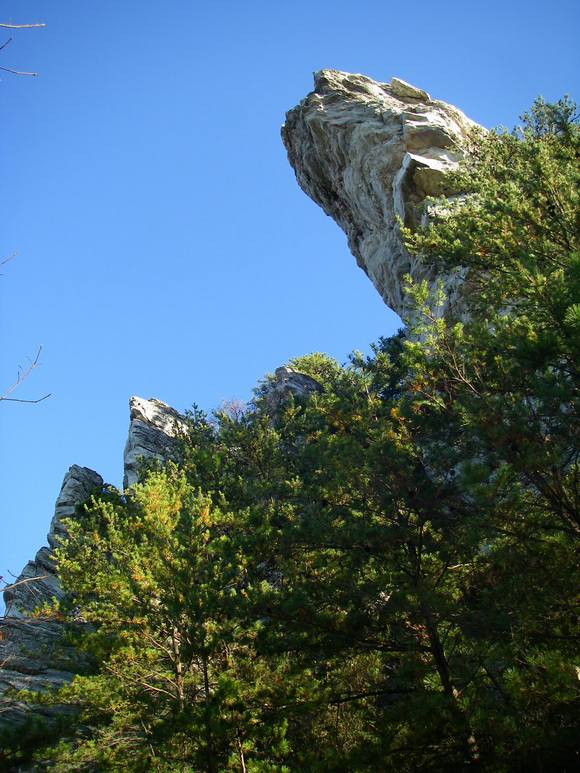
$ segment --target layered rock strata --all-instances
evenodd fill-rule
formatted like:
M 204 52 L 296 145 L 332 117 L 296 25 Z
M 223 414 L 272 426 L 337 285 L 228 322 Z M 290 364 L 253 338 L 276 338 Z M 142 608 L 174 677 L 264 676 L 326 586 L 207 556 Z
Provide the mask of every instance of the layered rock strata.
M 49 546 L 42 547 L 24 569 L 11 588 L 3 593 L 7 611 L 0 625 L 0 698 L 2 706 L 0 725 L 22 722 L 31 709 L 31 704 L 9 696 L 11 692 L 25 689 L 37 692 L 61 686 L 71 679 L 78 660 L 75 651 L 61 642 L 61 624 L 53 619 L 35 611 L 61 597 L 63 592 L 57 576 L 52 552 L 64 532 L 63 519 L 73 517 L 77 506 L 87 500 L 93 491 L 102 489 L 102 477 L 90 469 L 73 465 L 66 474 L 56 503 L 48 537 Z M 34 706 L 36 712 L 47 717 L 55 714 L 55 708 Z
M 179 453 L 176 439 L 179 433 L 185 432 L 185 420 L 183 416 L 170 406 L 154 398 L 147 400 L 135 396 L 130 398 L 130 426 L 127 441 L 124 452 L 124 476 L 123 485 L 125 489 L 137 482 L 139 470 L 143 463 L 153 459 L 172 460 L 177 461 Z
M 350 249 L 388 306 L 405 319 L 408 311 L 404 277 L 409 274 L 414 281 L 427 280 L 434 285 L 437 275 L 420 257 L 410 255 L 402 242 L 399 220 L 414 228 L 424 215 L 421 206 L 426 198 L 452 193 L 444 188 L 444 173 L 458 163 L 468 134 L 477 125 L 457 108 L 432 98 L 424 91 L 396 78 L 387 83 L 377 82 L 365 76 L 326 69 L 314 74 L 314 90 L 296 107 L 287 113 L 282 137 L 299 185 L 346 233 Z M 446 279 L 449 307 L 453 308 L 457 294 L 456 280 Z

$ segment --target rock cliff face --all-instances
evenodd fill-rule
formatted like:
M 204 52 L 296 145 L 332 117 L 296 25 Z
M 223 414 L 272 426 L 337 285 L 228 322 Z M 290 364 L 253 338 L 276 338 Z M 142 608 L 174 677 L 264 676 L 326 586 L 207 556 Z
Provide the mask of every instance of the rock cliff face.
M 299 105 L 288 112 L 282 131 L 283 140 L 300 186 L 346 233 L 349 246 L 359 265 L 365 271 L 388 306 L 401 316 L 407 316 L 403 277 L 408 273 L 416 281 L 427 278 L 431 283 L 437 279 L 421 260 L 410 255 L 404 247 L 398 225 L 398 217 L 411 228 L 422 218 L 418 207 L 426 197 L 444 195 L 443 173 L 458 163 L 468 131 L 477 125 L 456 108 L 432 98 L 424 91 L 396 78 L 387 83 L 379 83 L 365 76 L 326 69 L 314 74 L 315 88 Z M 447 288 L 452 305 L 456 288 L 449 282 Z
M 35 691 L 59 687 L 71 679 L 76 661 L 75 652 L 69 647 L 63 647 L 60 641 L 60 623 L 39 615 L 32 615 L 34 609 L 62 596 L 62 590 L 57 576 L 52 553 L 64 531 L 62 520 L 74 516 L 76 506 L 87 500 L 92 492 L 101 488 L 103 484 L 102 478 L 92 470 L 74 465 L 66 474 L 57 500 L 47 539 L 49 544 L 38 551 L 34 560 L 28 563 L 11 589 L 5 592 L 6 615 L 0 626 L 0 700 L 2 707 L 0 714 L 0 725 L 23 721 L 31 706 L 19 700 L 4 697 L 7 691 L 27 689 Z M 54 713 L 54 709 L 47 707 L 36 708 L 48 718 Z

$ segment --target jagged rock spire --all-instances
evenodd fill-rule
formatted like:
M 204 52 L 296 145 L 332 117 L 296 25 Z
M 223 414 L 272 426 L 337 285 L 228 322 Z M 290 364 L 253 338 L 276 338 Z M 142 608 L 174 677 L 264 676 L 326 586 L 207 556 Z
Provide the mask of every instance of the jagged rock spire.
M 176 460 L 178 456 L 178 450 L 176 438 L 179 433 L 185 431 L 185 417 L 170 406 L 155 398 L 145 399 L 134 396 L 130 398 L 130 425 L 127 441 L 124 452 L 124 478 L 123 485 L 125 489 L 131 486 L 137 481 L 139 468 L 143 462 L 151 459 Z

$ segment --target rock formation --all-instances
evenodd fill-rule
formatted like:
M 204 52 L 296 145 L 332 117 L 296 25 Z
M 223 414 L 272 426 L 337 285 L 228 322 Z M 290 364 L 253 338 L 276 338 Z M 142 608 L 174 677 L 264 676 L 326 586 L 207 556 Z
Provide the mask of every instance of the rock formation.
M 185 431 L 184 417 L 168 405 L 154 398 L 147 400 L 137 397 L 130 397 L 130 426 L 127 441 L 124 452 L 124 474 L 123 485 L 125 489 L 133 485 L 137 480 L 139 467 L 146 461 L 157 458 L 165 460 L 176 460 L 178 455 L 176 440 L 176 436 L 181 432 Z
M 49 546 L 42 547 L 37 553 L 34 560 L 27 564 L 11 590 L 5 591 L 4 598 L 6 605 L 6 617 L 12 620 L 28 616 L 34 608 L 50 602 L 54 596 L 59 597 L 61 593 L 52 557 L 52 551 L 58 544 L 59 538 L 64 534 L 63 519 L 74 516 L 76 506 L 86 501 L 92 492 L 102 488 L 103 481 L 100 475 L 90 469 L 73 465 L 66 474 L 57 500 L 47 539 Z
M 288 112 L 282 131 L 283 140 L 300 186 L 346 233 L 350 249 L 388 306 L 405 319 L 407 310 L 404 289 L 404 276 L 408 274 L 416 281 L 427 279 L 432 283 L 436 280 L 434 273 L 418 258 L 410 255 L 402 242 L 398 218 L 412 228 L 421 218 L 420 204 L 426 197 L 444 195 L 443 173 L 459 162 L 467 134 L 476 124 L 455 107 L 431 98 L 426 92 L 393 77 L 389 83 L 379 83 L 365 76 L 326 69 L 314 74 L 315 88 L 298 106 Z M 449 280 L 446 287 L 452 304 L 456 288 Z
M 265 411 L 274 419 L 278 414 L 282 407 L 288 400 L 290 396 L 302 398 L 315 391 L 321 391 L 322 388 L 319 382 L 307 375 L 287 366 L 281 366 L 275 370 L 275 378 L 273 383 L 269 384 L 268 389 L 265 395 Z
M 62 596 L 62 590 L 57 576 L 52 553 L 64 531 L 62 520 L 74 516 L 76 507 L 88 499 L 92 492 L 102 488 L 103 482 L 102 477 L 90 469 L 73 465 L 66 474 L 57 501 L 48 536 L 49 546 L 42 547 L 37 553 L 34 560 L 28 563 L 10 590 L 4 592 L 6 612 L 0 631 L 0 699 L 4 705 L 0 715 L 0 725 L 22 721 L 30 709 L 28 704 L 17 700 L 4 698 L 6 691 L 27 689 L 34 691 L 59 687 L 71 679 L 76 660 L 74 651 L 69 647 L 63 647 L 60 638 L 60 623 L 39 615 L 33 615 L 33 610 Z M 50 717 L 54 709 L 40 707 L 40 713 Z
M 85 502 L 91 494 L 102 489 L 104 481 L 99 474 L 87 468 L 73 465 L 65 476 L 56 504 L 47 539 L 49 544 L 38 551 L 34 560 L 28 563 L 11 588 L 3 593 L 7 611 L 0 625 L 0 699 L 4 703 L 0 715 L 0 725 L 22 721 L 30 709 L 29 704 L 5 696 L 7 690 L 29 689 L 35 691 L 60 686 L 72 678 L 77 660 L 73 650 L 62 645 L 60 624 L 56 621 L 33 613 L 35 609 L 62 597 L 62 590 L 57 575 L 52 553 L 65 531 L 62 519 L 74 517 L 77 506 Z M 146 400 L 133 396 L 130 401 L 130 425 L 124 457 L 124 484 L 126 488 L 136 483 L 139 464 L 152 458 L 175 459 L 177 454 L 176 433 L 185 426 L 183 416 L 169 406 L 156 399 Z M 42 715 L 51 716 L 55 709 L 35 707 Z

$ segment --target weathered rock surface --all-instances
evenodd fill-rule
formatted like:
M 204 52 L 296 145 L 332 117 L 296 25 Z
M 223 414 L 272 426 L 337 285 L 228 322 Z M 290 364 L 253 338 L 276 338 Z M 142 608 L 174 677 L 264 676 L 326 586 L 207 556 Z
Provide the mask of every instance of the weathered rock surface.
M 53 553 L 65 531 L 62 519 L 73 517 L 77 506 L 103 487 L 103 477 L 90 469 L 73 465 L 65 476 L 56 504 L 48 536 L 48 544 L 38 551 L 34 560 L 28 563 L 11 588 L 3 593 L 7 611 L 0 625 L 0 726 L 21 722 L 32 707 L 29 703 L 7 696 L 7 691 L 26 689 L 40 691 L 60 686 L 70 680 L 78 664 L 78 659 L 73 649 L 62 644 L 60 622 L 32 614 L 35 609 L 62 597 L 63 592 L 54 566 Z M 184 428 L 184 417 L 169 406 L 156 399 L 146 400 L 133 396 L 130 401 L 131 419 L 128 438 L 125 450 L 125 487 L 136 483 L 138 467 L 142 460 L 177 458 L 176 434 Z M 54 707 L 36 707 L 34 711 L 49 718 L 62 709 Z
M 420 259 L 409 254 L 402 241 L 397 217 L 412 228 L 421 220 L 420 204 L 426 197 L 444 195 L 443 173 L 459 161 L 467 134 L 476 124 L 455 107 L 432 98 L 424 91 L 396 78 L 387 83 L 379 83 L 365 76 L 326 69 L 314 74 L 315 88 L 298 106 L 288 112 L 282 131 L 283 140 L 300 186 L 346 233 L 350 249 L 389 307 L 404 318 L 407 312 L 403 278 L 408 274 L 416 281 L 426 279 L 433 284 L 437 277 Z M 452 280 L 447 281 L 450 307 L 457 289 Z
M 295 370 L 287 366 L 281 366 L 275 370 L 275 381 L 270 385 L 265 395 L 265 410 L 272 418 L 276 417 L 283 406 L 288 400 L 290 396 L 301 398 L 306 397 L 311 393 L 317 391 L 322 391 L 322 386 L 317 380 L 305 374 Z
M 185 421 L 184 416 L 168 405 L 155 398 L 147 400 L 135 396 L 130 398 L 130 427 L 124 453 L 124 488 L 128 488 L 137 482 L 139 469 L 142 463 L 152 459 L 161 459 L 165 461 L 178 459 L 178 446 L 176 440 L 178 434 L 185 431 Z
M 5 591 L 6 617 L 12 619 L 28 617 L 34 608 L 52 601 L 53 597 L 60 597 L 61 591 L 52 557 L 52 549 L 58 546 L 59 539 L 64 533 L 63 519 L 73 517 L 77 506 L 87 500 L 93 491 L 101 489 L 103 481 L 100 475 L 90 469 L 73 465 L 66 474 L 57 500 L 47 539 L 50 547 L 44 546 L 36 554 L 35 559 L 27 564 L 11 590 Z
M 62 597 L 62 589 L 56 573 L 52 552 L 64 532 L 63 519 L 73 517 L 77 506 L 87 500 L 91 493 L 103 486 L 102 477 L 90 469 L 73 465 L 66 474 L 56 503 L 48 537 L 49 546 L 42 547 L 37 553 L 35 559 L 27 564 L 11 589 L 4 592 L 6 608 L 5 618 L 0 625 L 0 698 L 3 706 L 0 715 L 0 726 L 22 721 L 31 708 L 29 704 L 6 695 L 7 691 L 24 689 L 39 691 L 61 686 L 71 679 L 77 658 L 73 649 L 62 644 L 61 627 L 58 622 L 33 613 L 34 609 Z M 52 707 L 35 707 L 40 714 L 50 718 L 57 710 Z

